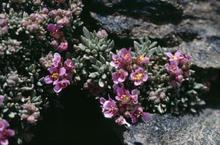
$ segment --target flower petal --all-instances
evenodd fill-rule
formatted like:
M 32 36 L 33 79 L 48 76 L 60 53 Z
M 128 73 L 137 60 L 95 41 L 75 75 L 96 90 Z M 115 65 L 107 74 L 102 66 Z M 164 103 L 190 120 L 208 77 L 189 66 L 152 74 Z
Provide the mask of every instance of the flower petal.
M 46 84 L 50 84 L 54 82 L 53 81 L 49 75 L 45 77 L 44 76 L 44 81 Z
M 151 117 L 151 114 L 146 112 L 143 112 L 143 113 L 142 117 L 143 121 L 149 121 Z
M 9 141 L 6 139 L 4 139 L 0 141 L 0 145 L 9 145 Z
M 66 74 L 66 70 L 63 66 L 61 69 L 60 67 L 59 74 L 60 76 L 64 76 Z
M 57 94 L 61 92 L 62 90 L 62 88 L 60 84 L 58 83 L 59 84 L 55 85 L 53 89 L 56 94 L 57 92 Z
M 166 52 L 165 55 L 170 58 L 174 57 L 172 56 L 174 55 L 170 52 Z
M 100 99 L 100 104 L 104 105 L 103 104 L 105 103 L 106 99 L 102 97 Z

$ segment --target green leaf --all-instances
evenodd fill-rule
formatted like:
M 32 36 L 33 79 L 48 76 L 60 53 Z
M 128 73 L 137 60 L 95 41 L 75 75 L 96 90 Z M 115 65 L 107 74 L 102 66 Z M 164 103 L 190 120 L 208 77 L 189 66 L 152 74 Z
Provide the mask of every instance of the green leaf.
M 156 46 L 157 44 L 156 40 L 155 42 L 152 42 L 149 47 L 150 48 L 152 48 Z
M 97 76 L 97 74 L 95 73 L 90 73 L 89 76 L 91 78 L 96 78 Z
M 85 27 L 83 27 L 83 32 L 84 36 L 88 39 L 91 39 L 91 36 L 89 30 Z
M 100 54 L 100 60 L 102 63 L 106 63 L 106 61 L 104 57 Z
M 102 89 L 105 85 L 104 82 L 100 79 L 98 85 L 99 83 L 99 85 Z
M 8 118 L 15 118 L 16 113 L 15 112 L 11 112 L 8 116 L 10 117 Z
M 134 41 L 134 47 L 136 51 L 139 49 L 140 49 L 140 44 L 136 41 Z
M 102 79 L 106 79 L 107 77 L 106 73 L 105 75 L 104 73 L 102 76 Z
M 88 47 L 90 46 L 90 42 L 89 39 L 85 38 L 86 37 L 81 36 L 81 39 L 82 43 Z
M 93 68 L 97 71 L 101 70 L 99 69 L 101 68 L 97 66 L 93 64 L 92 63 L 92 68 Z

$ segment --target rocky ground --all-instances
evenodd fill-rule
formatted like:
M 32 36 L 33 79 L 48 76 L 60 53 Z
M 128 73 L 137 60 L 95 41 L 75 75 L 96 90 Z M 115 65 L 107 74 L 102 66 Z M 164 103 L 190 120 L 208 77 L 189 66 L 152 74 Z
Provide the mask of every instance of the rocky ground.
M 165 115 L 161 116 L 156 114 L 149 122 L 145 124 L 143 123 L 133 127 L 128 131 L 124 132 L 124 142 L 130 145 L 160 145 L 158 144 L 167 145 L 220 145 L 220 109 L 206 109 L 200 114 L 195 116 L 189 115 L 182 116 L 176 117 L 169 115 Z

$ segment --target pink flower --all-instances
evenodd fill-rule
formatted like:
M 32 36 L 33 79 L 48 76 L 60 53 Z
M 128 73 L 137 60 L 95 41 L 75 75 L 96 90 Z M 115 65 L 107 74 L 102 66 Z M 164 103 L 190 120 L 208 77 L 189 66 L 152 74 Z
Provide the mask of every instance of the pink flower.
M 48 24 L 47 29 L 49 32 L 53 33 L 58 31 L 63 27 L 61 25 L 53 24 Z
M 175 52 L 175 54 L 173 54 L 170 52 L 165 53 L 167 57 L 168 57 L 170 62 L 176 63 L 179 64 L 180 60 L 182 60 L 184 57 L 182 53 L 178 50 L 178 51 Z
M 64 68 L 65 66 L 66 70 L 70 70 L 74 69 L 75 66 L 74 65 L 72 60 L 70 59 L 66 59 L 65 63 L 64 61 Z
M 117 87 L 116 90 L 116 95 L 115 99 L 121 103 L 124 104 L 136 104 L 138 103 L 138 99 L 139 91 L 135 89 L 131 91 L 131 92 L 130 94 L 129 90 L 127 90 L 121 87 Z
M 135 89 L 131 91 L 131 100 L 133 104 L 137 104 L 138 102 L 138 97 L 140 93 L 140 91 L 136 89 Z
M 62 58 L 60 54 L 59 53 L 55 53 L 52 61 L 53 61 L 53 64 L 51 64 L 55 67 L 59 67 L 60 66 L 62 62 Z
M 48 24 L 47 29 L 51 34 L 52 37 L 56 39 L 61 39 L 59 38 L 63 37 L 63 33 L 59 30 L 63 27 L 62 25 L 52 24 Z
M 134 110 L 131 112 L 130 117 L 133 124 L 137 123 L 140 118 L 145 121 L 149 120 L 150 116 L 150 114 L 145 112 L 143 112 L 143 108 L 139 106 L 136 106 Z
M 191 57 L 185 54 L 183 54 L 179 51 L 176 51 L 175 54 L 169 53 L 171 52 L 165 53 L 168 57 L 169 59 L 169 63 L 165 64 L 165 67 L 167 71 L 170 75 L 171 77 L 171 85 L 175 87 L 179 85 L 183 80 L 189 76 L 189 62 L 191 59 Z
M 132 58 L 131 49 L 128 49 L 124 48 L 120 50 L 117 54 L 118 55 L 113 54 L 112 56 L 112 60 L 111 65 L 116 68 L 120 68 L 119 67 L 121 68 L 126 66 L 130 64 L 131 64 L 132 60 Z
M 56 23 L 61 25 L 64 26 L 69 25 L 71 21 L 72 17 L 72 11 L 70 10 L 65 10 L 58 8 L 60 9 L 51 10 L 48 15 L 49 15 L 49 17 L 53 18 L 53 19 Z
M 185 54 L 183 54 L 183 58 L 180 60 L 180 64 L 181 66 L 188 65 L 188 64 L 191 60 L 192 58 L 189 56 Z
M 103 99 L 105 98 L 100 98 L 100 102 L 102 106 L 102 111 L 105 117 L 108 118 L 113 118 L 118 125 L 125 125 L 129 127 L 131 125 L 127 122 L 129 121 L 130 123 L 130 120 L 132 124 L 137 123 L 137 121 L 141 119 L 144 121 L 145 121 L 149 120 L 150 116 L 150 114 L 146 112 L 144 112 L 142 107 L 138 103 L 138 99 L 139 91 L 137 90 L 132 90 L 131 93 L 127 90 L 121 87 L 116 87 L 118 88 L 115 88 L 117 96 L 115 97 L 116 101 L 109 98 L 109 100 Z
M 117 87 L 116 90 L 116 95 L 115 99 L 118 101 L 119 101 L 123 104 L 125 104 L 129 102 L 131 98 L 131 95 L 129 91 L 121 87 Z
M 165 67 L 167 71 L 170 75 L 176 76 L 182 74 L 182 70 L 180 69 L 176 63 L 172 63 L 168 64 L 169 63 L 165 64 Z
M 96 36 L 102 39 L 106 39 L 108 36 L 107 32 L 104 30 L 99 30 L 96 34 Z
M 118 112 L 118 108 L 115 101 L 109 98 L 109 100 L 103 99 L 105 98 L 100 98 L 100 103 L 102 106 L 102 111 L 105 117 L 107 118 L 111 118 L 115 116 Z
M 177 64 L 182 66 L 183 65 L 188 63 L 191 59 L 191 57 L 187 55 L 182 53 L 182 52 L 178 50 L 173 54 L 170 52 L 165 53 L 168 58 L 169 58 L 169 62 L 172 63 L 177 63 Z
M 119 56 L 115 54 L 112 55 L 112 60 L 110 64 L 112 64 L 110 65 L 116 68 L 119 68 L 121 65 L 121 61 Z
M 123 83 L 126 79 L 128 75 L 128 72 L 124 71 L 126 70 L 121 69 L 119 70 L 118 71 L 113 73 L 112 76 L 113 82 L 116 84 Z
M 0 119 L 0 145 L 9 145 L 9 141 L 8 140 L 9 138 L 14 136 L 15 134 L 14 130 L 10 129 L 8 129 L 9 125 L 9 124 L 6 120 L 2 119 L 1 121 Z
M 122 63 L 129 64 L 130 64 L 132 60 L 131 49 L 128 49 L 125 48 L 121 49 L 118 53 L 118 54 L 122 60 L 121 59 Z
M 62 58 L 59 53 L 55 53 L 52 62 L 53 62 L 51 67 L 48 68 L 49 73 L 50 74 L 45 77 L 44 78 L 44 82 L 47 84 L 53 84 L 54 88 L 53 89 L 56 93 L 60 93 L 62 90 L 63 89 L 70 85 L 72 78 L 73 73 L 74 65 L 71 59 L 67 59 L 63 65 Z
M 50 67 L 48 70 L 50 74 L 51 75 L 49 75 L 45 77 L 44 78 L 45 83 L 48 84 L 52 84 L 53 82 L 53 84 L 66 74 L 66 69 L 64 67 L 58 68 L 60 67 Z
M 145 121 L 145 122 L 150 120 L 150 119 L 152 115 L 153 114 L 151 114 L 147 112 L 143 112 L 142 117 L 143 121 Z
M 57 50 L 60 51 L 64 51 L 68 49 L 68 42 L 66 41 L 62 42 L 61 42 L 58 47 Z
M 144 69 L 140 67 L 139 66 L 136 70 L 131 73 L 130 78 L 133 82 L 134 80 L 134 85 L 137 86 L 141 85 L 148 80 L 148 76 L 144 70 Z
M 70 19 L 68 17 L 64 17 L 62 18 L 58 20 L 57 19 L 57 24 L 59 24 L 64 25 L 64 26 L 69 24 L 70 23 Z
M 101 39 L 106 39 L 108 37 L 108 33 L 104 30 L 99 30 L 96 34 L 96 36 L 100 38 Z
M 54 82 L 54 86 L 55 85 L 53 89 L 55 93 L 59 94 L 57 93 L 59 93 L 65 88 L 70 85 L 70 81 L 66 79 L 62 79 L 64 80 L 56 81 Z
M 131 126 L 126 120 L 123 116 L 118 116 L 120 117 L 116 118 L 115 123 L 116 123 L 121 126 L 121 125 L 125 125 L 129 127 Z
M 167 64 L 169 63 L 165 64 L 165 67 L 167 71 L 171 77 L 171 85 L 174 87 L 178 86 L 178 84 L 182 82 L 184 79 L 183 75 L 183 71 L 180 69 L 176 63 L 172 62 L 173 63 Z
M 136 62 L 138 65 L 147 64 L 148 64 L 150 59 L 149 58 L 144 56 L 145 55 L 141 55 L 136 58 Z

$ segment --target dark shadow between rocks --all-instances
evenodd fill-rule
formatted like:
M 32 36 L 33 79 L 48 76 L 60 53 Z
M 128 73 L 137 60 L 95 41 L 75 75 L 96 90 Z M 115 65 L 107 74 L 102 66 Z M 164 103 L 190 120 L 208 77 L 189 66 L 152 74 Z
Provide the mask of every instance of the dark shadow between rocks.
M 204 69 L 194 66 L 193 67 L 193 68 L 196 72 L 195 77 L 196 75 L 197 79 L 204 83 L 209 89 L 206 91 L 208 91 L 204 97 L 202 99 L 206 101 L 206 108 L 220 108 L 220 88 L 219 90 L 220 82 L 220 69 L 210 68 Z
M 216 108 L 220 109 L 220 88 L 219 90 L 220 84 L 220 70 L 218 70 L 218 74 L 215 76 L 213 76 L 213 80 L 210 81 L 212 81 L 211 84 L 210 91 L 207 99 L 206 97 L 205 99 L 207 103 L 207 107 L 212 108 Z
M 89 10 L 97 13 L 101 15 L 114 15 L 114 13 L 119 13 L 126 16 L 130 16 L 136 18 L 140 18 L 144 20 L 152 22 L 156 24 L 169 24 L 167 23 L 177 24 L 181 22 L 183 13 L 182 9 L 176 5 L 175 6 L 169 2 L 168 1 L 154 0 L 118 0 L 114 1 L 94 0 L 84 0 L 84 5 L 88 6 Z
M 119 137 L 114 129 L 113 124 L 110 120 L 105 119 L 102 115 L 100 111 L 99 105 L 95 102 L 93 98 L 86 98 L 84 93 L 80 91 L 79 92 L 80 88 L 71 87 L 64 91 L 64 92 L 61 96 L 61 101 L 64 107 L 63 109 L 57 109 L 52 107 L 43 114 L 44 120 L 40 122 L 35 131 L 36 136 L 30 145 L 89 145 L 121 145 Z

